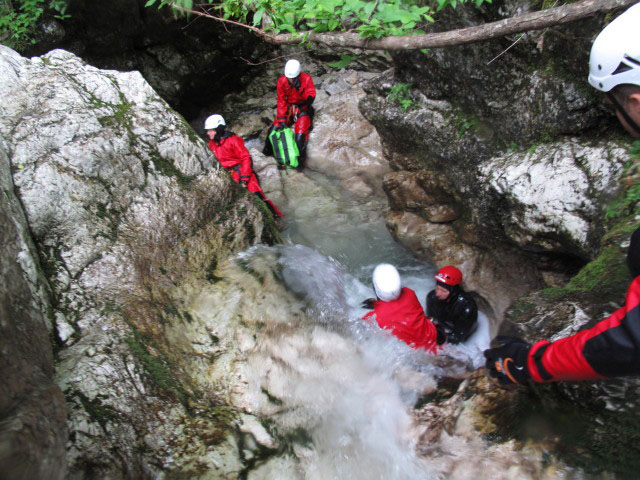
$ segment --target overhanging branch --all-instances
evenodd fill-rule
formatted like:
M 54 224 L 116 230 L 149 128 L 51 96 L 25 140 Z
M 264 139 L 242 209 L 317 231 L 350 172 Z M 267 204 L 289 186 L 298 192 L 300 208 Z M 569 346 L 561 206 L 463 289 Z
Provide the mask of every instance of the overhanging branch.
M 306 41 L 321 43 L 334 47 L 359 48 L 373 50 L 409 50 L 431 48 L 440 48 L 483 41 L 518 33 L 539 30 L 549 27 L 579 20 L 594 14 L 611 11 L 635 4 L 638 0 L 583 0 L 578 2 L 544 10 L 525 14 L 494 22 L 476 26 L 443 32 L 420 35 L 387 37 L 380 39 L 367 39 L 352 33 L 309 33 L 306 37 Z M 265 41 L 274 44 L 298 44 L 303 42 L 303 37 L 287 34 L 270 35 L 260 30 L 259 36 Z

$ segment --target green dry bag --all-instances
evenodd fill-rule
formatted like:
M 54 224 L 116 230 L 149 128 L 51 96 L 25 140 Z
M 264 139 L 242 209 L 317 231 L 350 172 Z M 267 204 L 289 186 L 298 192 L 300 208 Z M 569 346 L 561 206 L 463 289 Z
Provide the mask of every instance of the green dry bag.
M 292 129 L 288 127 L 280 130 L 274 129 L 269 136 L 269 140 L 272 144 L 274 157 L 279 164 L 284 166 L 287 168 L 294 168 L 298 166 L 299 149 L 296 143 Z

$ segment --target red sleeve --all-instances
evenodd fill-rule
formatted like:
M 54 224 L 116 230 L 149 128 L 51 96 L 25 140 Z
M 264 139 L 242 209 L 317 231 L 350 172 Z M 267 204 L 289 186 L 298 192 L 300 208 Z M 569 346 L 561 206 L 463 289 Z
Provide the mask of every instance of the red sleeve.
M 565 381 L 598 379 L 608 377 L 640 374 L 640 277 L 636 277 L 629 287 L 624 306 L 591 328 L 553 342 L 541 341 L 534 344 L 529 353 L 528 362 L 529 373 L 535 382 Z
M 279 120 L 283 122 L 286 120 L 286 116 L 288 108 L 288 104 L 286 96 L 286 87 L 288 82 L 286 76 L 281 76 L 278 81 L 277 86 L 277 109 L 276 124 Z
M 303 96 L 302 101 L 306 100 L 306 98 L 310 96 L 316 98 L 316 91 L 311 75 L 303 73 L 301 73 L 301 89 L 303 92 Z
M 234 135 L 228 140 L 233 140 L 233 147 L 236 159 L 237 159 L 240 165 L 240 181 L 249 181 L 250 177 L 253 172 L 252 168 L 251 157 L 241 137 Z

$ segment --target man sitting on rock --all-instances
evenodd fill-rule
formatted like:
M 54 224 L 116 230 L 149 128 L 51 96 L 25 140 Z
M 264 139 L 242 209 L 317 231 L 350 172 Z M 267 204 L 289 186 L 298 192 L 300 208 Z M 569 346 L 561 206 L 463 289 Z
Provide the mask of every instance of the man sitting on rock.
M 302 169 L 306 154 L 306 149 L 309 135 L 312 125 L 313 109 L 312 105 L 316 96 L 316 90 L 311 76 L 301 71 L 301 66 L 299 60 L 291 59 L 285 64 L 284 73 L 277 82 L 277 112 L 276 117 L 267 133 L 267 138 L 263 152 L 266 155 L 272 155 L 273 151 L 269 139 L 269 134 L 275 129 L 280 129 L 293 125 L 295 140 L 299 151 L 298 168 Z
M 282 217 L 283 215 L 275 205 L 269 200 L 265 196 L 252 167 L 251 157 L 245 145 L 243 140 L 232 132 L 226 130 L 226 123 L 223 117 L 217 113 L 208 117 L 205 122 L 204 128 L 209 138 L 208 147 L 215 155 L 222 167 L 231 173 L 233 180 L 244 186 L 262 200 L 276 217 Z
M 461 288 L 462 272 L 454 266 L 445 266 L 439 270 L 435 276 L 436 288 L 428 293 L 426 300 L 426 315 L 437 325 L 443 329 L 448 343 L 456 344 L 466 341 L 477 328 L 478 309 L 475 300 Z
M 632 234 L 627 256 L 627 264 L 633 279 L 627 291 L 624 306 L 591 328 L 552 342 L 542 340 L 532 344 L 517 338 L 502 339 L 499 346 L 485 350 L 486 366 L 491 376 L 497 378 L 501 384 L 523 384 L 530 380 L 542 382 L 588 380 L 640 374 L 640 228 Z M 640 135 L 640 2 L 631 7 L 608 25 L 596 38 L 591 48 L 589 84 L 606 94 L 606 101 L 613 109 L 625 129 L 637 140 Z
M 364 301 L 362 306 L 372 310 L 363 317 L 364 321 L 375 318 L 379 327 L 389 331 L 395 336 L 413 348 L 422 348 L 436 354 L 437 346 L 444 342 L 444 336 L 440 334 L 431 321 L 426 317 L 414 291 L 406 287 L 402 287 L 399 273 L 393 265 L 387 264 L 379 264 L 373 271 L 373 283 L 377 299 L 370 298 Z

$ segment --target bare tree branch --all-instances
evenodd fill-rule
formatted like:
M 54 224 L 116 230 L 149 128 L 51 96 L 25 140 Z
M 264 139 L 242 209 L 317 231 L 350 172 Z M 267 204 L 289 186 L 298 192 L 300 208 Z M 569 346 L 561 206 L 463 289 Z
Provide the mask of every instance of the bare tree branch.
M 324 44 L 331 47 L 342 47 L 375 50 L 410 50 L 430 48 L 441 48 L 478 42 L 520 33 L 538 30 L 579 20 L 594 14 L 612 11 L 635 4 L 638 0 L 582 0 L 574 3 L 525 14 L 486 24 L 443 32 L 409 36 L 394 36 L 377 39 L 367 39 L 355 33 L 324 33 L 302 32 L 298 35 L 286 34 L 273 35 L 259 28 L 213 15 L 205 11 L 187 10 L 178 6 L 174 7 L 187 12 L 221 22 L 233 24 L 251 30 L 265 42 L 273 44 L 299 44 L 307 41 Z
M 558 7 L 530 13 L 486 24 L 444 32 L 410 36 L 387 37 L 379 39 L 368 39 L 360 37 L 353 33 L 324 33 L 318 34 L 310 32 L 305 40 L 322 43 L 331 46 L 357 48 L 376 50 L 407 50 L 431 48 L 440 48 L 483 41 L 517 33 L 539 30 L 552 26 L 572 22 L 594 14 L 611 11 L 635 4 L 638 0 L 584 0 Z M 266 42 L 277 44 L 296 44 L 302 42 L 302 38 L 293 36 L 289 34 L 274 35 L 261 35 Z

